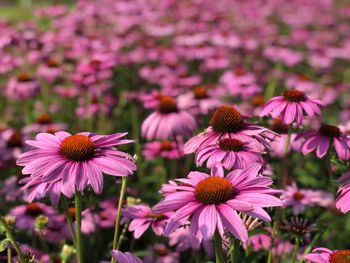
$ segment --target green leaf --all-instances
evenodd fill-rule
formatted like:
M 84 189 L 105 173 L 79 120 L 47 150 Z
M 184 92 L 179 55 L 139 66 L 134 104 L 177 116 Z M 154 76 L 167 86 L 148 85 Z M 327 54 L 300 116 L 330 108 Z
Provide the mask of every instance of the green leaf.
M 0 242 L 0 252 L 3 252 L 7 247 L 7 242 L 11 242 L 10 239 L 6 238 Z

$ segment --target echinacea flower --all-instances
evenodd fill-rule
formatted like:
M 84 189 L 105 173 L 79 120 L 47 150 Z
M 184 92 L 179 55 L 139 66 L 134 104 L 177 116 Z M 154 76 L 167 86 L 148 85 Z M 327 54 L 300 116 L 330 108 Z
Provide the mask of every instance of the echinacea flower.
M 7 84 L 6 89 L 6 94 L 9 98 L 17 100 L 22 100 L 32 98 L 36 96 L 40 91 L 40 86 L 38 81 L 30 76 L 27 72 L 23 72 L 18 75 L 19 76 L 14 76 L 10 78 Z
M 141 130 L 142 134 L 147 140 L 158 139 L 162 140 L 171 138 L 175 138 L 177 136 L 181 136 L 183 137 L 190 136 L 197 127 L 194 117 L 185 111 L 180 109 L 179 108 L 175 99 L 169 96 L 161 96 L 159 99 L 159 103 L 157 111 L 152 113 L 151 115 L 146 118 L 142 124 Z
M 272 98 L 268 100 L 260 114 L 261 117 L 265 116 L 270 115 L 274 118 L 281 117 L 283 123 L 288 125 L 294 122 L 299 126 L 301 125 L 303 120 L 304 112 L 310 117 L 317 115 L 321 115 L 320 107 L 323 106 L 323 102 L 317 99 L 310 98 L 306 96 L 304 92 L 294 89 L 284 90 L 283 96 L 277 96 Z
M 248 215 L 267 221 L 271 220 L 269 216 L 263 208 L 267 207 L 282 206 L 281 200 L 272 195 L 280 192 L 269 188 L 272 182 L 272 179 L 261 176 L 256 177 L 261 168 L 261 164 L 252 164 L 244 170 L 237 169 L 231 172 L 225 177 L 219 172 L 210 176 L 208 174 L 200 172 L 190 172 L 187 178 L 183 179 L 176 179 L 180 183 L 177 187 L 176 192 L 169 193 L 152 209 L 156 213 L 164 213 L 174 211 L 174 214 L 170 217 L 165 230 L 165 235 L 172 233 L 175 229 L 182 225 L 182 220 L 190 219 L 190 231 L 199 240 L 211 240 L 216 230 L 223 236 L 226 229 L 237 238 L 245 242 L 248 238 L 247 228 L 236 211 L 243 211 Z
M 338 191 L 338 196 L 336 200 L 336 207 L 344 214 L 350 211 L 350 201 L 349 203 L 350 197 L 350 171 L 348 171 L 338 179 L 338 181 L 340 184 L 341 185 Z
M 333 251 L 327 248 L 320 247 L 319 248 L 315 248 L 312 252 L 304 256 L 304 259 L 309 262 L 314 263 L 343 263 L 350 262 L 350 250 L 335 250 Z
M 153 159 L 159 157 L 165 158 L 168 159 L 178 159 L 182 157 L 183 157 L 184 153 L 183 152 L 183 147 L 182 143 L 173 141 L 165 140 L 164 140 L 160 142 L 156 141 L 143 144 L 143 150 L 142 152 L 146 159 Z
M 37 135 L 35 140 L 27 140 L 26 143 L 35 148 L 19 156 L 17 161 L 17 165 L 24 166 L 22 173 L 32 175 L 24 188 L 31 186 L 36 185 L 36 192 L 42 196 L 48 192 L 53 195 L 51 198 L 54 203 L 59 199 L 61 192 L 68 197 L 71 197 L 75 191 L 83 191 L 87 186 L 91 186 L 95 193 L 101 193 L 103 189 L 103 178 L 102 173 L 109 174 L 115 176 L 127 176 L 133 173 L 136 169 L 133 159 L 129 154 L 119 151 L 113 147 L 131 142 L 133 141 L 121 139 L 127 133 L 120 133 L 109 135 L 98 135 L 87 132 L 72 135 L 67 132 L 61 131 L 54 134 L 45 133 L 41 133 Z M 28 200 L 31 201 L 36 197 L 36 194 L 32 194 Z
M 140 238 L 147 229 L 151 226 L 153 231 L 157 235 L 162 235 L 164 231 L 165 226 L 169 217 L 170 217 L 171 213 L 158 214 L 154 213 L 150 207 L 146 205 L 140 204 L 138 205 L 128 206 L 122 209 L 123 220 L 131 220 L 129 227 L 129 231 L 134 233 L 135 240 L 136 239 Z
M 341 160 L 350 160 L 350 138 L 348 135 L 344 135 L 337 126 L 330 125 L 328 124 L 322 123 L 318 131 L 314 131 L 314 130 L 303 133 L 298 136 L 296 140 L 303 138 L 305 139 L 301 146 L 301 151 L 305 156 L 316 149 L 316 155 L 318 158 L 322 158 L 328 153 L 329 148 L 332 141 L 338 156 Z
M 309 189 L 301 189 L 297 187 L 296 182 L 291 185 L 286 187 L 285 191 L 281 194 L 281 199 L 285 207 L 292 206 L 294 215 L 298 215 L 300 213 L 308 206 L 312 206 L 316 205 L 318 206 L 327 207 L 331 205 L 334 201 L 333 196 L 331 193 L 320 191 Z
M 112 256 L 116 259 L 118 263 L 142 263 L 141 259 L 134 255 L 129 252 L 123 253 L 117 250 L 112 250 Z
M 228 138 L 234 138 L 243 141 L 252 142 L 256 148 L 263 150 L 265 148 L 269 148 L 269 143 L 278 135 L 266 128 L 246 122 L 240 112 L 234 107 L 230 105 L 224 105 L 217 109 L 212 116 L 209 127 L 203 132 L 189 139 L 184 146 L 184 153 L 189 154 L 195 152 L 209 145 L 218 144 L 221 139 Z
M 252 163 L 259 163 L 263 164 L 265 162 L 261 155 L 263 154 L 260 150 L 255 148 L 252 142 L 240 140 L 235 138 L 223 138 L 218 141 L 218 143 L 214 144 L 208 145 L 199 149 L 196 153 L 195 158 L 197 165 L 202 165 L 206 161 L 207 168 L 212 168 L 217 165 L 222 165 L 226 170 L 237 169 L 241 169 L 247 166 Z

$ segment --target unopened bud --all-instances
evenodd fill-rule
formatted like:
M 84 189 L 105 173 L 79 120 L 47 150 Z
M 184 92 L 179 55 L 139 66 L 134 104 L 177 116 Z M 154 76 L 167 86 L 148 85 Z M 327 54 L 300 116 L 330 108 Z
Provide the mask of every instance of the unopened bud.
M 64 244 L 66 245 L 63 245 L 60 255 L 63 262 L 67 262 L 73 257 L 76 252 L 73 246 L 71 246 Z
M 35 225 L 35 229 L 39 230 L 41 232 L 47 227 L 49 220 L 49 218 L 45 216 L 41 215 L 40 214 L 37 218 L 36 216 Z

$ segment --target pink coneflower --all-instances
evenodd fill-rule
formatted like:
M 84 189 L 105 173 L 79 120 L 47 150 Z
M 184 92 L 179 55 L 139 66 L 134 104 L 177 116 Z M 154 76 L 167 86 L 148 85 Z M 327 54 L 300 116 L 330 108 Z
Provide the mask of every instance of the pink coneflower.
M 349 203 L 350 195 L 350 171 L 348 171 L 338 179 L 338 181 L 340 184 L 341 185 L 338 191 L 338 195 L 339 194 L 336 200 L 336 207 L 344 214 L 350 211 L 350 201 Z
M 327 248 L 320 247 L 318 248 L 313 249 L 312 253 L 310 253 L 304 256 L 304 259 L 308 261 L 308 262 L 317 263 L 345 263 L 350 261 L 350 250 L 335 250 L 333 251 Z
M 168 220 L 172 213 L 166 213 L 160 214 L 154 213 L 150 207 L 146 205 L 141 204 L 139 205 L 135 205 L 126 207 L 122 211 L 123 217 L 126 222 L 129 218 L 131 221 L 129 227 L 129 232 L 134 232 L 134 236 L 136 239 L 140 238 L 147 229 L 151 227 L 153 231 L 156 235 L 162 235 L 164 231 L 165 226 Z
M 147 117 L 142 124 L 141 131 L 143 136 L 149 140 L 156 139 L 164 139 L 173 138 L 177 136 L 190 136 L 197 127 L 195 119 L 190 114 L 185 111 L 179 109 L 177 103 L 175 99 L 169 96 L 162 96 L 159 100 L 158 110 Z
M 40 90 L 39 82 L 35 79 L 31 77 L 28 73 L 24 72 L 22 72 L 17 76 L 11 77 L 7 84 L 6 89 L 6 94 L 9 98 L 17 100 L 24 99 L 29 99 L 34 97 L 39 94 Z
M 62 69 L 59 64 L 55 59 L 51 58 L 50 58 L 45 61 L 47 62 L 40 65 L 37 71 L 37 75 L 42 78 L 46 80 L 47 82 L 51 83 L 59 79 L 62 75 Z
M 302 125 L 303 115 L 303 110 L 310 117 L 317 115 L 321 115 L 320 107 L 324 104 L 320 100 L 307 97 L 304 92 L 294 89 L 284 90 L 283 96 L 278 96 L 270 99 L 265 105 L 260 115 L 260 117 L 270 115 L 274 118 L 281 117 L 283 123 L 288 125 L 294 122 L 298 125 Z
M 328 153 L 329 148 L 332 141 L 338 156 L 342 160 L 350 160 L 350 137 L 347 135 L 343 135 L 339 128 L 336 126 L 331 125 L 322 123 L 318 131 L 310 131 L 299 135 L 296 139 L 304 138 L 305 140 L 301 146 L 301 151 L 305 156 L 315 150 L 316 150 L 316 155 L 318 158 L 322 158 Z
M 184 156 L 183 149 L 183 145 L 179 143 L 172 141 L 166 140 L 164 140 L 160 142 L 154 141 L 156 142 L 145 143 L 143 146 L 143 155 L 144 155 L 146 159 L 153 159 L 159 157 L 170 159 L 178 159 Z
M 200 149 L 212 144 L 217 144 L 221 139 L 228 138 L 234 138 L 239 140 L 252 142 L 257 145 L 255 147 L 263 150 L 265 147 L 269 148 L 269 143 L 278 135 L 270 130 L 269 129 L 246 122 L 240 112 L 230 105 L 224 105 L 217 109 L 212 116 L 209 127 L 205 131 L 190 139 L 184 146 L 184 152 L 187 154 L 196 152 Z
M 211 176 L 205 173 L 197 172 L 190 172 L 187 178 L 183 179 L 176 179 L 181 184 L 177 186 L 176 192 L 165 194 L 164 199 L 154 207 L 153 212 L 158 213 L 175 212 L 169 219 L 165 232 L 166 235 L 172 232 L 181 225 L 180 221 L 190 219 L 191 222 L 190 227 L 191 233 L 199 239 L 210 240 L 213 236 L 216 229 L 223 237 L 225 228 L 237 238 L 245 242 L 248 238 L 247 228 L 236 211 L 243 211 L 248 215 L 267 221 L 271 219 L 263 209 L 265 207 L 281 206 L 281 201 L 274 196 L 278 191 L 269 188 L 272 182 L 271 178 L 261 177 L 256 177 L 261 168 L 261 164 L 252 164 L 244 170 L 236 170 L 229 173 L 226 178 L 221 174 L 216 174 Z
M 50 222 L 50 218 L 52 218 L 57 215 L 57 211 L 52 207 L 41 203 L 30 203 L 26 205 L 21 205 L 14 208 L 10 210 L 9 214 L 16 217 L 16 227 L 20 229 L 31 230 L 35 229 L 34 228 L 35 221 L 37 216 L 42 215 L 48 217 Z
M 118 261 L 116 262 L 123 263 L 142 263 L 141 259 L 134 255 L 129 252 L 123 253 L 117 250 L 112 250 L 112 256 Z
M 55 132 L 67 129 L 68 124 L 62 123 L 56 123 L 52 122 L 51 118 L 48 114 L 44 113 L 37 117 L 36 122 L 28 125 L 23 128 L 23 133 L 27 135 L 32 137 L 34 135 L 40 133 L 49 133 L 54 134 Z
M 173 252 L 169 249 L 163 244 L 155 243 L 157 244 L 152 245 L 148 247 L 148 252 L 144 258 L 143 259 L 143 263 L 180 263 L 180 254 L 177 252 Z
M 115 176 L 127 176 L 131 174 L 136 170 L 136 165 L 132 162 L 133 158 L 128 154 L 117 150 L 113 147 L 131 142 L 133 141 L 121 139 L 127 133 L 123 133 L 108 135 L 98 135 L 87 132 L 71 135 L 70 133 L 61 131 L 54 134 L 45 133 L 41 133 L 36 136 L 36 140 L 29 140 L 25 142 L 35 148 L 23 154 L 17 159 L 17 164 L 24 167 L 23 174 L 31 174 L 31 179 L 26 185 L 38 184 L 36 185 L 42 185 L 40 194 L 48 193 L 51 186 L 56 186 L 50 193 L 55 192 L 55 201 L 58 201 L 61 192 L 70 198 L 75 191 L 83 191 L 87 186 L 91 186 L 96 193 L 101 193 L 103 189 L 103 178 L 102 173 L 109 174 Z M 33 195 L 29 198 L 29 202 L 34 199 L 37 195 Z
M 302 189 L 298 188 L 294 182 L 292 185 L 286 187 L 285 191 L 281 194 L 281 199 L 285 207 L 292 206 L 294 215 L 298 215 L 300 213 L 308 206 L 312 206 L 316 205 L 326 207 L 330 206 L 334 202 L 333 195 L 330 193 L 321 191 L 317 191 L 309 189 Z
M 196 153 L 195 158 L 197 165 L 201 166 L 205 161 L 208 168 L 212 168 L 218 164 L 222 166 L 227 170 L 236 169 L 241 169 L 247 166 L 252 163 L 266 163 L 262 157 L 262 152 L 255 147 L 254 143 L 234 138 L 222 138 L 215 144 L 208 145 L 199 149 Z
M 19 181 L 25 177 L 21 174 L 17 175 L 15 175 L 11 176 L 5 180 L 1 183 L 0 192 L 2 194 L 6 201 L 10 202 L 17 201 L 23 201 L 24 194 L 22 190 L 21 192 L 20 186 L 21 188 L 21 182 Z

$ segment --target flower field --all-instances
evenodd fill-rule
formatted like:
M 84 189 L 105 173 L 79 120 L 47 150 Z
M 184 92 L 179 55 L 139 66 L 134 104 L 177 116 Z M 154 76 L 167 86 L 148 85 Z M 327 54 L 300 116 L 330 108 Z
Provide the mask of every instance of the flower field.
M 4 2 L 0 9 L 0 262 L 39 263 L 59 262 L 164 263 L 296 263 L 350 263 L 350 41 L 350 2 L 330 0 L 244 0 L 182 0 L 97 0 L 55 1 L 51 4 L 25 0 L 19 6 Z

